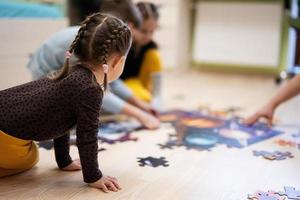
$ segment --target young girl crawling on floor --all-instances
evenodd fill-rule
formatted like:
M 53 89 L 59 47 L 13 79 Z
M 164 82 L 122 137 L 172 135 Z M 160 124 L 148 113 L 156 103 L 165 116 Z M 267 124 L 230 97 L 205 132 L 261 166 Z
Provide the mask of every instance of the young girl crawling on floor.
M 63 69 L 42 79 L 1 91 L 0 94 L 0 177 L 16 174 L 32 168 L 38 162 L 38 151 L 34 141 L 54 139 L 55 157 L 59 168 L 67 171 L 82 169 L 83 179 L 89 186 L 101 189 L 105 192 L 114 191 L 121 189 L 116 178 L 103 175 L 98 166 L 98 149 L 97 138 L 99 113 L 104 92 L 108 83 L 118 78 L 122 72 L 127 54 L 131 44 L 131 33 L 127 25 L 117 18 L 103 14 L 97 13 L 88 17 L 82 24 L 75 39 L 66 54 L 66 59 Z M 69 152 L 69 136 L 67 132 L 76 125 L 77 144 L 81 161 L 71 159 Z M 79 60 L 75 66 L 69 66 L 69 59 L 75 55 Z

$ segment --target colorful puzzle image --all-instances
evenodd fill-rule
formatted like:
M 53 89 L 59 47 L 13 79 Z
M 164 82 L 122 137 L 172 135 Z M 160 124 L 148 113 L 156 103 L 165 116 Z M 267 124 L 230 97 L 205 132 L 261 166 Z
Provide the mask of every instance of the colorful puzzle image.
M 252 126 L 247 126 L 242 123 L 240 118 L 236 117 L 221 117 L 214 114 L 214 112 L 193 111 L 189 112 L 189 111 L 174 110 L 160 114 L 160 118 L 162 122 L 169 122 L 176 128 L 176 135 L 170 135 L 169 140 L 164 144 L 158 144 L 162 149 L 166 148 L 171 149 L 176 146 L 184 146 L 188 149 L 209 150 L 219 144 L 223 144 L 228 147 L 243 148 L 250 145 L 281 134 L 282 132 L 270 128 L 265 124 L 261 123 L 257 123 Z

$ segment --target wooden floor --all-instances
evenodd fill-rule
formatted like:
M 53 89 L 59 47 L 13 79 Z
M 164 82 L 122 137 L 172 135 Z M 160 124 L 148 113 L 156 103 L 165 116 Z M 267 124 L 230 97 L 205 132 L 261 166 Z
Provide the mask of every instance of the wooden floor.
M 53 152 L 40 148 L 40 161 L 35 168 L 22 174 L 6 178 L 0 179 L 0 199 L 113 199 L 117 200 L 124 199 L 137 199 L 150 200 L 154 199 L 169 200 L 238 200 L 247 199 L 247 195 L 253 193 L 257 190 L 283 190 L 283 186 L 293 186 L 300 189 L 300 150 L 293 147 L 281 147 L 274 143 L 278 137 L 241 149 L 228 148 L 222 145 L 215 148 L 210 152 L 201 152 L 193 150 L 187 150 L 182 147 L 171 150 L 161 150 L 156 144 L 166 142 L 169 133 L 175 132 L 173 128 L 164 124 L 159 131 L 143 131 L 133 134 L 140 139 L 136 142 L 130 142 L 113 145 L 99 144 L 108 150 L 99 153 L 99 164 L 104 174 L 116 176 L 119 180 L 123 188 L 121 192 L 105 194 L 98 190 L 87 187 L 82 181 L 81 172 L 62 172 L 57 170 Z M 262 105 L 278 88 L 273 84 L 273 79 L 268 77 L 221 74 L 189 70 L 185 71 L 166 72 L 164 78 L 164 108 L 195 108 L 201 105 L 208 105 L 216 109 L 220 109 L 232 106 L 242 107 L 240 115 L 246 115 Z M 296 131 L 300 124 L 299 98 L 295 98 L 280 108 L 276 114 L 278 124 L 284 127 L 288 134 Z M 252 150 L 276 150 L 291 151 L 296 157 L 282 161 L 269 161 L 252 155 Z M 169 162 L 170 167 L 139 167 L 136 157 L 148 157 L 146 156 L 166 157 Z M 73 159 L 78 157 L 76 148 L 72 146 L 71 150 Z

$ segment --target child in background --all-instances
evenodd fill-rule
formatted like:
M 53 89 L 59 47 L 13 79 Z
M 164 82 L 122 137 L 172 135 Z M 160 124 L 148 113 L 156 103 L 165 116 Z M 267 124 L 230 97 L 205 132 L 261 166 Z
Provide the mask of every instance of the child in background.
M 125 65 L 124 71 L 120 77 L 133 92 L 135 96 L 147 102 L 151 102 L 156 108 L 160 108 L 161 94 L 161 84 L 160 86 L 161 78 L 161 74 L 162 66 L 161 61 L 157 47 L 156 43 L 153 40 L 153 36 L 156 29 L 157 29 L 159 16 L 158 9 L 153 3 L 143 2 L 139 2 L 137 6 L 141 13 L 143 18 L 143 22 L 140 29 L 132 28 L 133 38 L 133 44 L 127 58 Z
M 131 0 L 78 0 L 68 0 L 67 3 L 67 13 L 70 21 L 70 25 L 73 26 L 80 25 L 80 24 L 87 16 L 99 11 L 107 13 L 106 12 L 108 11 L 113 15 L 123 20 L 124 22 L 123 18 L 118 16 L 118 14 L 129 13 L 127 17 L 131 17 L 129 21 L 135 20 L 136 19 L 140 20 L 139 12 L 133 12 L 134 7 L 130 6 L 133 4 Z M 111 12 L 113 7 L 115 12 Z M 121 11 L 123 12 L 118 12 Z
M 33 140 L 38 141 L 54 139 L 55 158 L 60 169 L 70 171 L 82 169 L 84 181 L 90 186 L 101 189 L 105 192 L 112 191 L 118 191 L 120 187 L 116 178 L 103 175 L 98 166 L 98 142 L 97 138 L 99 119 L 99 114 L 103 92 L 106 88 L 108 83 L 118 78 L 123 70 L 125 59 L 131 45 L 132 38 L 130 30 L 122 21 L 112 16 L 96 13 L 85 20 L 66 54 L 66 59 L 63 69 L 39 80 L 4 90 L 0 92 L 0 177 L 16 174 L 32 168 L 38 162 L 38 152 Z M 77 145 L 79 151 L 80 161 L 71 159 L 69 152 L 69 142 L 70 136 L 66 133 L 76 125 Z M 77 64 L 69 66 L 69 59 L 75 55 L 78 59 Z
M 261 118 L 266 118 L 269 126 L 272 126 L 272 123 L 274 112 L 278 106 L 286 101 L 299 94 L 300 92 L 300 75 L 297 75 L 278 91 L 276 95 L 264 106 L 260 109 L 254 114 L 246 119 L 244 122 L 246 124 L 251 125 L 253 124 Z
M 156 112 L 149 104 L 142 101 L 135 97 L 125 84 L 121 80 L 117 80 L 110 83 L 110 91 L 104 94 L 102 108 L 105 113 L 120 114 L 124 114 L 137 119 L 146 129 L 155 129 L 159 127 L 159 121 L 155 115 Z M 38 79 L 55 70 L 60 69 L 64 61 L 64 54 L 74 39 L 80 27 L 78 26 L 66 28 L 55 34 L 42 44 L 40 48 L 32 55 L 28 64 L 28 67 L 32 74 L 34 80 Z M 129 0 L 120 2 L 116 0 L 102 0 L 101 6 L 100 10 L 114 15 L 128 23 L 131 29 L 139 29 L 142 21 L 140 13 L 136 6 Z

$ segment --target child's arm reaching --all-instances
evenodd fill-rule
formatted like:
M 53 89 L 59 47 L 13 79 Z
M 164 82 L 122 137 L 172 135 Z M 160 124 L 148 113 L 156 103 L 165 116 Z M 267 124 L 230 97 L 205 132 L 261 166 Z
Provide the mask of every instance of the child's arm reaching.
M 297 75 L 278 91 L 276 95 L 263 107 L 254 114 L 246 119 L 245 123 L 250 125 L 254 123 L 260 119 L 262 117 L 267 119 L 269 125 L 271 126 L 272 124 L 273 115 L 276 108 L 282 103 L 286 101 L 299 94 L 300 92 L 300 75 Z
M 149 105 L 151 104 L 146 103 L 134 96 L 132 92 L 130 90 L 124 83 L 122 80 L 119 79 L 114 81 L 110 84 L 110 88 L 113 93 L 125 101 L 129 103 L 138 108 L 152 115 L 157 116 L 158 112 Z M 104 100 L 105 102 L 105 98 L 104 96 Z M 120 107 L 119 112 L 121 109 Z M 123 104 L 123 106 L 122 109 L 124 106 Z M 126 112 L 125 114 L 127 114 Z
M 135 97 L 125 84 L 120 80 L 114 80 L 110 85 L 111 92 L 106 93 L 103 99 L 103 109 L 110 112 L 114 114 L 119 114 L 121 113 L 127 115 L 136 119 L 144 126 L 148 129 L 155 129 L 159 127 L 159 121 L 157 118 L 157 112 L 151 108 L 149 104 L 143 102 Z

